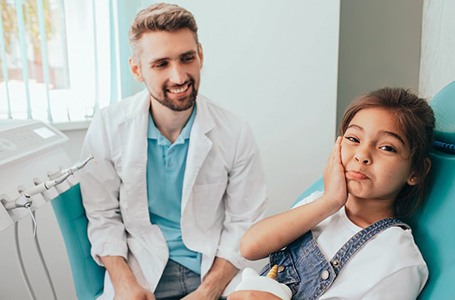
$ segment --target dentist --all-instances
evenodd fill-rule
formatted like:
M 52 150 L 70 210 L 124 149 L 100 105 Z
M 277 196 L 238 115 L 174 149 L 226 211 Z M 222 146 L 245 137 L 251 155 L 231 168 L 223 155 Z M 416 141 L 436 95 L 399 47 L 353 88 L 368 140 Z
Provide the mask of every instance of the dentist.
M 87 133 L 82 152 L 83 158 L 91 152 L 97 162 L 86 167 L 81 174 L 80 182 L 84 205 L 89 222 L 88 233 L 92 246 L 91 252 L 94 259 L 107 269 L 103 299 L 219 299 L 231 281 L 245 263 L 239 252 L 239 241 L 244 232 L 263 216 L 266 206 L 264 175 L 257 147 L 249 127 L 245 122 L 198 94 L 203 57 L 203 51 L 198 39 L 196 22 L 192 14 L 179 6 L 161 3 L 153 5 L 139 12 L 129 31 L 129 42 L 131 47 L 130 68 L 135 79 L 145 84 L 145 90 L 116 104 L 100 110 L 94 118 Z

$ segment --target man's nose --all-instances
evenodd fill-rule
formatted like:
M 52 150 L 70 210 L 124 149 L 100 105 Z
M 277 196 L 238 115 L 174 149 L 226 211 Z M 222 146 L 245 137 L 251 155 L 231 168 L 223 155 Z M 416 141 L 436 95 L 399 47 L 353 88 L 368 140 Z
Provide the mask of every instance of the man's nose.
M 186 73 L 184 69 L 180 64 L 177 63 L 172 65 L 171 70 L 170 76 L 169 80 L 173 83 L 177 84 L 181 84 L 185 83 L 186 79 Z

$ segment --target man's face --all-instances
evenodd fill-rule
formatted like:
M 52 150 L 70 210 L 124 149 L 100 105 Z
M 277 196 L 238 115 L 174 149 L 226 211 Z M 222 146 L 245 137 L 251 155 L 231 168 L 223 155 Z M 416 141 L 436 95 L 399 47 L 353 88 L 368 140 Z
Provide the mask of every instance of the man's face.
M 130 58 L 130 68 L 137 81 L 144 82 L 152 98 L 170 109 L 176 111 L 183 111 L 189 109 L 194 105 L 200 83 L 200 71 L 202 67 L 203 56 L 201 47 L 196 42 L 193 33 L 188 29 L 181 29 L 173 32 L 157 31 L 145 33 L 137 43 L 136 57 Z

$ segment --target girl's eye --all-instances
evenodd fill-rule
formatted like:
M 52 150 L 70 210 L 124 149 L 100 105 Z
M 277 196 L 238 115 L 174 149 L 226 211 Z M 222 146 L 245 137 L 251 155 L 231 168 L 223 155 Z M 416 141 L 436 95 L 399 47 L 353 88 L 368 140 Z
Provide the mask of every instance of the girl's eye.
M 359 141 L 357 138 L 349 136 L 347 136 L 344 138 L 352 142 L 356 143 L 360 142 Z
M 396 149 L 391 146 L 383 146 L 379 148 L 381 149 L 388 152 L 392 152 L 396 153 L 397 152 Z

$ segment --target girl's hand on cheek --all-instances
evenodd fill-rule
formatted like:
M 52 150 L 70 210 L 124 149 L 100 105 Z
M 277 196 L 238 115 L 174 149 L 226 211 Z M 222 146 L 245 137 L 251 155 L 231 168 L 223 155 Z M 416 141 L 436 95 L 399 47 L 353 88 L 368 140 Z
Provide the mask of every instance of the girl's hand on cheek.
M 325 167 L 323 176 L 324 178 L 324 186 L 325 190 L 324 193 L 328 200 L 332 202 L 332 204 L 340 208 L 345 205 L 348 195 L 347 191 L 347 187 L 344 168 L 342 164 L 341 153 L 342 137 L 338 137 Z

